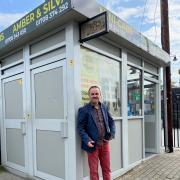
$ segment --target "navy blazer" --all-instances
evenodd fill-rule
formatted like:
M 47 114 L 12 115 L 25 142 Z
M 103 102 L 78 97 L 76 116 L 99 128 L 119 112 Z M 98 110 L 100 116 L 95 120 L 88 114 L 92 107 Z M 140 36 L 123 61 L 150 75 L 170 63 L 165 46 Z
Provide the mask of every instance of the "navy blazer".
M 89 103 L 83 107 L 79 108 L 78 115 L 78 119 L 77 128 L 82 141 L 81 148 L 86 151 L 89 152 L 93 152 L 96 148 L 96 144 L 98 137 L 98 126 L 97 128 L 95 117 L 94 118 L 93 106 Z M 114 138 L 115 134 L 115 125 L 114 121 L 109 112 L 106 106 L 102 103 L 100 103 L 100 105 L 104 121 L 105 129 L 105 139 L 108 140 Z M 87 145 L 90 140 L 92 140 L 95 142 L 94 147 L 91 148 L 87 146 Z

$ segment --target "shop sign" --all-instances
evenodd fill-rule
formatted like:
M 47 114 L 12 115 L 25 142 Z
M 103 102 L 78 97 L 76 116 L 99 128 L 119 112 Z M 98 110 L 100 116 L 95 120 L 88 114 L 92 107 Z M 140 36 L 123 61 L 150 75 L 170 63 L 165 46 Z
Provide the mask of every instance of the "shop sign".
M 100 36 L 108 32 L 107 14 L 106 12 L 102 12 L 104 13 L 98 14 L 98 15 L 94 17 L 89 19 L 86 21 L 80 24 L 80 28 L 79 26 L 80 32 L 80 42 L 83 42 Z
M 28 33 L 33 31 L 39 27 L 40 26 L 52 20 L 68 11 L 71 7 L 71 0 L 46 0 L 45 2 L 35 9 L 26 15 L 8 28 L 0 33 L 0 48 L 2 48 Z

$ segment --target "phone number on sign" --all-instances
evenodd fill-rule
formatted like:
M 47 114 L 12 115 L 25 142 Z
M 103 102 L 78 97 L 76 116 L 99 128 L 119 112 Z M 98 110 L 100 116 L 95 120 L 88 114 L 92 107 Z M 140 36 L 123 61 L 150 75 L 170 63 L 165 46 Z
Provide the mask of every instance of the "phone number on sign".
M 39 25 L 44 23 L 53 18 L 59 14 L 63 13 L 63 10 L 64 12 L 67 8 L 68 10 L 68 2 L 66 2 L 66 3 L 60 6 L 52 11 L 48 14 L 42 17 L 36 21 L 36 26 L 40 26 Z
M 68 10 L 68 2 L 66 2 L 66 3 L 60 6 L 54 10 L 49 13 L 49 19 L 50 19 L 59 14 L 63 13 L 63 10 L 64 12 L 67 8 Z

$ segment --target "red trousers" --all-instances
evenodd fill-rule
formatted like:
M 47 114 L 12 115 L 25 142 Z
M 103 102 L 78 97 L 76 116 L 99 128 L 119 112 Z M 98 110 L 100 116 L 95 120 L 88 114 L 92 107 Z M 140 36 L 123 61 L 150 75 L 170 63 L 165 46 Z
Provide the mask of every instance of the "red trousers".
M 88 161 L 90 172 L 90 180 L 99 180 L 98 168 L 99 160 L 100 162 L 101 168 L 102 170 L 103 180 L 111 180 L 110 172 L 111 174 L 110 165 L 110 147 L 108 142 L 105 143 L 104 142 L 102 146 L 97 146 L 95 151 L 91 153 L 87 153 L 88 155 Z

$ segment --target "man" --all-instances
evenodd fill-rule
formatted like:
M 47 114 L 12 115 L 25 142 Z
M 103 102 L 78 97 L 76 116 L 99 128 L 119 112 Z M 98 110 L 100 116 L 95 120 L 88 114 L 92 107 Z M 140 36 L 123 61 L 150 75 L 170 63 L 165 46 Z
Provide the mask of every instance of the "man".
M 99 160 L 102 170 L 103 180 L 110 180 L 110 151 L 109 140 L 111 140 L 115 135 L 115 124 L 107 108 L 104 104 L 100 102 L 101 94 L 100 88 L 97 86 L 91 86 L 88 92 L 90 100 L 89 104 L 88 104 L 78 110 L 78 123 L 77 128 L 82 141 L 82 149 L 86 151 L 87 152 L 89 168 L 90 170 L 90 179 L 93 180 L 99 180 L 98 170 L 98 166 Z

